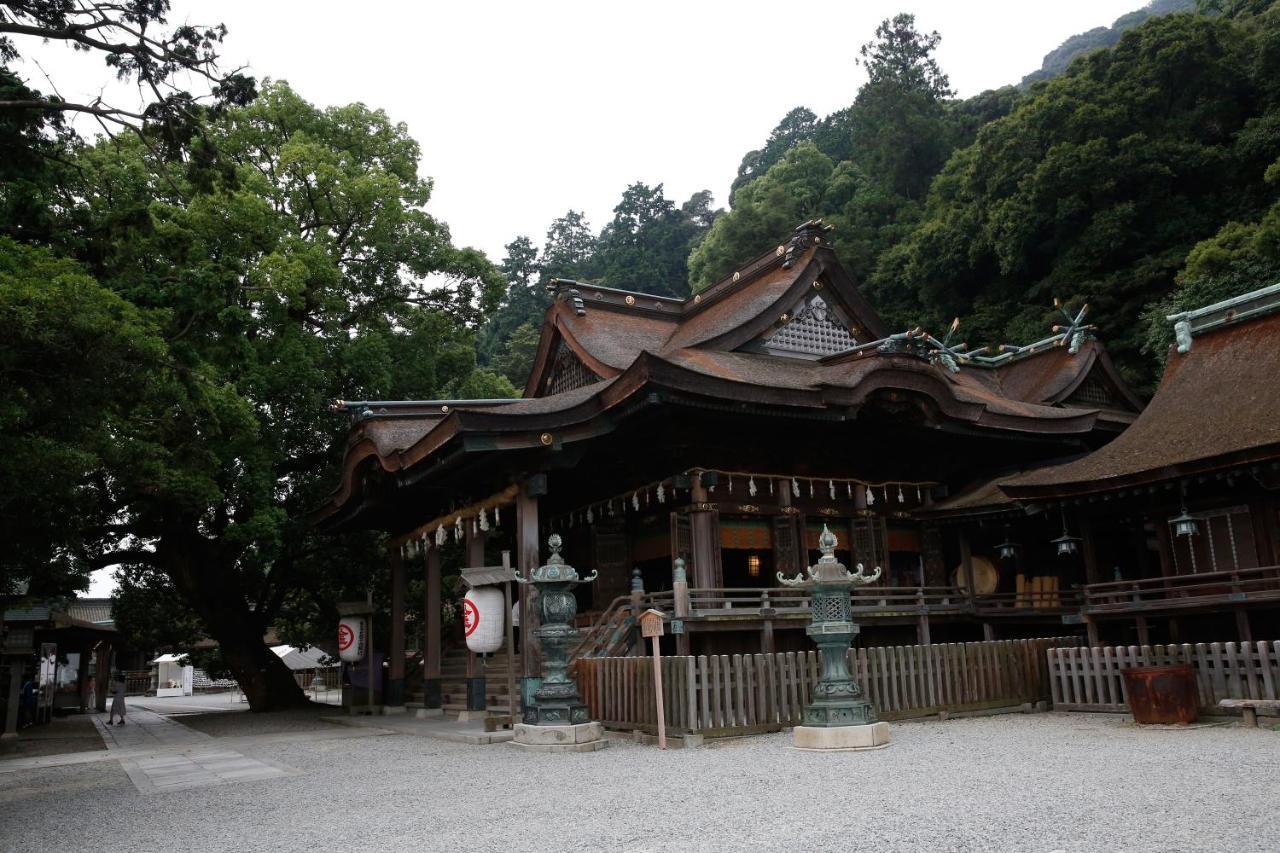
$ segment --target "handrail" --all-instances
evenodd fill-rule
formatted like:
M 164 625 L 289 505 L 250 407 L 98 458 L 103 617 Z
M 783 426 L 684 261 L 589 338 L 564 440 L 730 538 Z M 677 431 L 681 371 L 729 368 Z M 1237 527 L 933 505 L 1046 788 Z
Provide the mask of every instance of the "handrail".
M 1086 592 L 1102 594 L 1118 591 L 1130 591 L 1134 589 L 1158 588 L 1162 590 L 1173 584 L 1190 582 L 1194 585 L 1219 585 L 1224 581 L 1229 582 L 1239 578 L 1250 579 L 1254 576 L 1271 576 L 1280 577 L 1280 566 L 1265 566 L 1252 568 L 1154 577 L 1148 578 L 1101 582 L 1089 584 L 1085 587 Z
M 1134 610 L 1164 604 L 1183 607 L 1201 603 L 1246 600 L 1252 598 L 1280 598 L 1280 565 L 1253 568 L 1106 582 L 1088 585 L 1084 588 L 1086 609 L 1109 611 Z

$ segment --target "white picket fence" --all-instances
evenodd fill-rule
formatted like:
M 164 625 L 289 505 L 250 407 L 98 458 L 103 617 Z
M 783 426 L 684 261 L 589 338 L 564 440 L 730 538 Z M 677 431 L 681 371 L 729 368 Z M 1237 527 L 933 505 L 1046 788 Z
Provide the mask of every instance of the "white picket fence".
M 1217 710 L 1219 700 L 1227 698 L 1280 699 L 1280 641 L 1253 643 L 1224 643 L 1135 646 L 1050 648 L 1046 651 L 1053 705 L 1056 710 L 1128 712 L 1127 694 L 1121 671 L 1133 667 L 1191 663 L 1195 668 L 1200 707 L 1206 711 Z

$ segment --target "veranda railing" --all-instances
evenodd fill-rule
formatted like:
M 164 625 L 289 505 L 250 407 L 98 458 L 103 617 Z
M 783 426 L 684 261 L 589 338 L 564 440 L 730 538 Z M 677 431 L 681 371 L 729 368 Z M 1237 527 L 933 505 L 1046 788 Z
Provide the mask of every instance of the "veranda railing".
M 883 720 L 901 719 L 939 713 L 1019 705 L 1049 699 L 1045 652 L 1049 647 L 1077 642 L 1074 637 L 966 643 L 864 648 L 849 651 L 850 666 Z M 663 697 L 669 731 L 716 736 L 762 732 L 799 724 L 819 676 L 816 652 L 794 653 L 663 657 Z M 653 731 L 657 725 L 651 657 L 608 657 L 578 660 L 578 683 L 594 718 L 613 728 Z

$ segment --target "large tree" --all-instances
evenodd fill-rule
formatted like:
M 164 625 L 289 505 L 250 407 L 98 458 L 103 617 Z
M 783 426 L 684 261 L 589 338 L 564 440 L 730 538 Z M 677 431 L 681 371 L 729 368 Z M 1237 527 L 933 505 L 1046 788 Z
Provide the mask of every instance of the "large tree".
M 392 396 L 431 397 L 446 392 L 510 393 L 510 383 L 476 369 L 472 329 L 501 296 L 504 280 L 479 252 L 452 246 L 447 227 L 425 211 L 432 185 L 416 173 L 420 150 L 403 126 L 359 104 L 320 111 L 283 84 L 273 84 L 248 106 L 231 109 L 204 128 L 183 161 L 168 160 L 134 137 L 102 141 L 78 154 L 60 249 L 81 259 L 91 277 L 152 322 L 165 346 L 164 370 L 152 377 L 128 412 L 119 465 L 107 466 L 89 487 L 113 515 L 97 537 L 68 536 L 82 565 L 145 568 L 165 576 L 215 640 L 256 710 L 305 701 L 289 673 L 262 643 L 265 630 L 292 610 L 324 611 L 326 592 L 363 590 L 380 560 L 375 537 L 320 538 L 305 520 L 334 482 L 344 424 L 326 411 L 332 399 Z

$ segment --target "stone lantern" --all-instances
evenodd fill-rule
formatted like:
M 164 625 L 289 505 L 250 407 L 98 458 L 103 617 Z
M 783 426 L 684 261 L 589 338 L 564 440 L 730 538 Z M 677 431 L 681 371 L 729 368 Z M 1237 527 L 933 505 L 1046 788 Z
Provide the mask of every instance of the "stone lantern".
M 821 556 L 817 564 L 808 568 L 808 576 L 800 574 L 790 579 L 778 572 L 778 579 L 783 585 L 808 589 L 811 593 L 811 623 L 806 631 L 819 648 L 821 673 L 810 704 L 805 709 L 803 725 L 794 728 L 794 745 L 804 749 L 869 749 L 887 746 L 889 741 L 888 724 L 877 720 L 875 710 L 848 669 L 848 654 L 852 639 L 859 630 L 852 620 L 850 594 L 854 587 L 872 583 L 882 575 L 879 566 L 871 576 L 864 575 L 861 563 L 851 572 L 833 556 L 838 543 L 836 537 L 825 525 L 819 540 Z
M 569 653 L 579 634 L 573 624 L 577 606 L 573 590 L 578 584 L 593 581 L 599 574 L 595 571 L 581 579 L 573 567 L 564 563 L 560 553 L 562 539 L 557 533 L 547 539 L 551 554 L 546 565 L 534 569 L 527 579 L 516 572 L 513 579 L 520 583 L 531 583 L 536 587 L 542 625 L 535 632 L 542 644 L 544 676 L 529 705 L 524 710 L 522 723 L 515 725 L 513 744 L 534 751 L 593 751 L 606 745 L 601 724 L 592 720 L 575 682 L 568 674 Z

